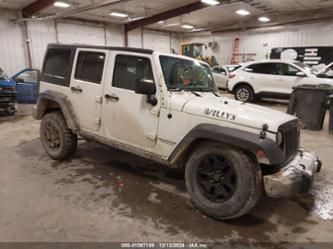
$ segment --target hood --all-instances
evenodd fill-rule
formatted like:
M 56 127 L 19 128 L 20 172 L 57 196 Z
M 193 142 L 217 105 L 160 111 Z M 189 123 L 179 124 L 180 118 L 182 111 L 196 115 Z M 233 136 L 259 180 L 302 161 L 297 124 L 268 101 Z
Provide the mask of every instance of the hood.
M 200 116 L 212 119 L 219 120 L 223 122 L 228 122 L 261 130 L 264 124 L 268 124 L 268 130 L 273 132 L 277 131 L 280 125 L 292 120 L 296 119 L 295 117 L 284 113 L 267 108 L 252 104 L 244 103 L 224 97 L 217 97 L 210 93 L 200 93 L 201 97 L 194 96 L 192 93 L 186 92 L 181 92 L 177 93 L 173 93 L 171 108 L 172 110 Z
M 12 87 L 16 86 L 16 82 L 10 79 L 5 79 L 7 80 L 0 80 L 0 87 Z

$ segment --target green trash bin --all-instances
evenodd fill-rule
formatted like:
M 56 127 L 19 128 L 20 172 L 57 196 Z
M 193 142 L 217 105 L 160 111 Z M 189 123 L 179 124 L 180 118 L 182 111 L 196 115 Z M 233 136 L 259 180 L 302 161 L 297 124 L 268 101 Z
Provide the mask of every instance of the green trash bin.
M 321 130 L 323 126 L 328 100 L 328 96 L 333 93 L 333 88 L 329 85 L 301 85 L 294 88 L 294 91 L 291 95 L 287 112 L 292 115 L 296 114 L 297 117 L 303 121 L 305 129 L 314 130 Z

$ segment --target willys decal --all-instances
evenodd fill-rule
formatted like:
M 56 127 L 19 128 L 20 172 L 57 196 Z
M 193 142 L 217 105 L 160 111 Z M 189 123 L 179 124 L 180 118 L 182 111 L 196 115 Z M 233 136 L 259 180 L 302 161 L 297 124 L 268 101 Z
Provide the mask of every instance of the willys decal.
M 210 116 L 232 121 L 236 119 L 236 115 L 234 114 L 225 112 L 212 109 L 208 108 L 207 107 L 204 111 L 204 114 Z

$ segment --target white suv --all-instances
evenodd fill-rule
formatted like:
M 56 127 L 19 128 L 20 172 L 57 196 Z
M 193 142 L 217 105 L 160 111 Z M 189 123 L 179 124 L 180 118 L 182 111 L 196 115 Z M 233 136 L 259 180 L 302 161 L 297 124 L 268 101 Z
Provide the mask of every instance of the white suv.
M 299 139 L 300 131 L 295 117 L 265 108 L 221 97 L 218 93 L 208 64 L 187 57 L 165 54 L 150 50 L 129 48 L 55 45 L 49 45 L 45 58 L 41 78 L 39 99 L 34 112 L 34 118 L 41 120 L 40 135 L 43 146 L 48 155 L 55 160 L 66 160 L 76 151 L 78 136 L 90 141 L 96 141 L 155 161 L 165 166 L 185 171 L 186 186 L 193 203 L 199 210 L 212 217 L 223 219 L 235 218 L 249 212 L 259 199 L 263 186 L 270 197 L 285 197 L 300 192 L 306 191 L 311 187 L 315 173 L 320 170 L 321 163 L 315 155 L 299 149 Z
M 293 87 L 304 84 L 309 85 L 313 85 L 328 84 L 333 86 L 333 81 L 329 79 L 325 79 L 317 77 L 314 71 L 309 66 L 297 61 L 275 60 L 264 60 L 262 61 L 258 61 L 247 63 L 240 69 L 239 69 L 229 76 L 228 91 L 233 93 L 236 99 L 243 102 L 251 102 L 255 100 L 255 98 L 281 98 L 285 99 L 289 97 L 293 90 Z

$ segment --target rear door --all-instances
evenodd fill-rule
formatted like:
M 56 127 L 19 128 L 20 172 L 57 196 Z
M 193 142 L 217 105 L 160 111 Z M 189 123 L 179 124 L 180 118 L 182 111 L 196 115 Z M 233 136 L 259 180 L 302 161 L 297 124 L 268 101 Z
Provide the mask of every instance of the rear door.
M 252 64 L 245 68 L 245 71 L 248 72 L 249 83 L 251 84 L 256 94 L 257 93 L 263 93 L 270 92 L 274 91 L 275 85 L 276 85 L 274 81 L 273 79 L 272 81 L 272 73 L 273 63 L 258 63 L 256 64 Z
M 103 89 L 106 64 L 109 51 L 100 49 L 93 49 L 77 48 L 74 59 L 73 70 L 71 77 L 70 88 L 70 100 L 73 106 L 74 112 L 78 118 L 80 129 L 92 132 L 100 130 L 101 120 L 101 114 L 103 97 Z
M 20 103 L 36 103 L 38 97 L 39 85 L 39 70 L 31 69 L 25 69 L 13 77 L 13 78 L 17 83 L 17 101 Z

